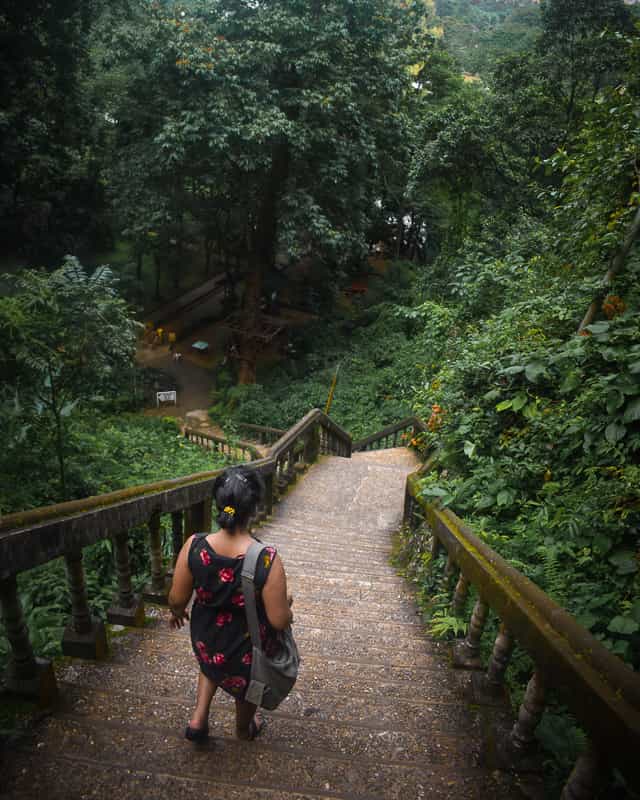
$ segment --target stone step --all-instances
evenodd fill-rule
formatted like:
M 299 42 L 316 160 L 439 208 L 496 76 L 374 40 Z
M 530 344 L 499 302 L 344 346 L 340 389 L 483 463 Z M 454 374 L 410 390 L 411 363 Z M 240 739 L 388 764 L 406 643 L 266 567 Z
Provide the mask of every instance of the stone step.
M 341 759 L 363 758 L 380 764 L 423 763 L 448 763 L 454 760 L 457 766 L 463 767 L 479 762 L 480 740 L 473 738 L 472 731 L 451 736 L 427 728 L 412 732 L 381 726 L 375 718 L 362 722 L 347 720 L 328 720 L 321 717 L 312 706 L 307 706 L 307 713 L 301 717 L 279 710 L 267 713 L 268 725 L 259 742 L 274 753 L 293 752 L 304 755 L 312 751 L 326 757 Z M 182 699 L 171 697 L 152 700 L 145 696 L 91 690 L 67 684 L 61 714 L 73 720 L 87 718 L 94 723 L 109 722 L 115 729 L 127 725 L 153 730 L 181 738 L 191 710 Z M 216 699 L 210 717 L 210 734 L 217 739 L 234 739 L 234 710 L 231 700 Z M 126 720 L 122 714 L 122 709 L 126 709 Z
M 246 743 L 231 739 L 213 740 L 203 747 L 194 746 L 183 738 L 180 731 L 166 729 L 163 735 L 155 729 L 128 727 L 68 717 L 53 717 L 43 725 L 44 737 L 37 743 L 40 760 L 63 759 L 68 762 L 111 764 L 121 768 L 178 777 L 195 775 L 218 786 L 295 792 L 299 794 L 322 795 L 328 792 L 333 796 L 365 800 L 376 798 L 392 800 L 408 797 L 419 797 L 425 786 L 429 786 L 429 798 L 450 796 L 454 786 L 457 797 L 480 798 L 492 776 L 474 769 L 457 768 L 454 778 L 449 765 L 403 763 L 393 764 L 378 764 L 366 758 L 340 759 L 321 755 L 313 751 L 306 754 L 287 752 L 286 766 L 267 749 L 262 741 Z

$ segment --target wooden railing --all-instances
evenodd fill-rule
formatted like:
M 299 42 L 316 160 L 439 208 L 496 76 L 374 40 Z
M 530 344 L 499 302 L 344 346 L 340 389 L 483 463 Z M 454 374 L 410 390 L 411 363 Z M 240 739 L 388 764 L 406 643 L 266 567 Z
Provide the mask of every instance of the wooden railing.
M 245 423 L 239 423 L 237 427 L 247 437 L 262 444 L 272 444 L 280 438 L 285 432 L 285 430 L 266 426 L 256 425 Z
M 5 685 L 7 689 L 36 697 L 45 704 L 55 693 L 55 679 L 50 663 L 35 658 L 17 590 L 17 574 L 60 557 L 64 557 L 72 609 L 70 622 L 64 634 L 62 647 L 64 654 L 97 659 L 106 653 L 107 645 L 104 623 L 91 617 L 83 565 L 83 548 L 107 538 L 112 541 L 119 592 L 107 614 L 108 622 L 140 626 L 144 619 L 143 599 L 133 593 L 128 536 L 132 528 L 143 525 L 148 529 L 151 579 L 142 596 L 156 602 L 167 602 L 168 578 L 162 558 L 161 537 L 161 515 L 170 515 L 174 558 L 187 537 L 197 531 L 211 529 L 213 483 L 222 469 L 164 481 L 6 516 L 0 520 L 0 607 L 11 654 Z M 272 445 L 266 457 L 252 461 L 248 466 L 261 472 L 265 482 L 265 495 L 259 514 L 261 518 L 271 514 L 275 503 L 298 475 L 322 453 L 346 456 L 351 455 L 351 437 L 317 408 L 310 412 Z
M 231 458 L 240 461 L 247 461 L 259 459 L 261 457 L 259 452 L 252 443 L 240 440 L 236 441 L 231 441 L 221 437 L 194 429 L 190 428 L 185 428 L 184 433 L 185 438 L 203 448 L 227 455 Z
M 420 494 L 420 470 L 408 477 L 404 513 L 405 523 L 412 527 L 425 522 L 431 532 L 432 555 L 436 556 L 442 547 L 448 553 L 444 581 L 450 585 L 456 580 L 452 603 L 453 612 L 460 613 L 465 606 L 470 586 L 475 588 L 477 596 L 466 637 L 454 647 L 454 666 L 481 670 L 480 642 L 489 613 L 493 610 L 501 624 L 481 686 L 488 694 L 502 693 L 505 674 L 516 641 L 531 657 L 535 666 L 510 737 L 498 746 L 504 761 L 516 768 L 534 749 L 536 728 L 545 709 L 545 692 L 554 688 L 589 736 L 590 744 L 576 764 L 562 795 L 563 800 L 586 800 L 597 795 L 596 787 L 609 767 L 617 767 L 633 786 L 640 786 L 640 676 L 607 649 L 569 613 L 555 603 L 538 587 L 509 564 L 475 535 L 453 512 L 426 501 Z
M 412 416 L 386 427 L 380 431 L 357 441 L 353 443 L 353 452 L 371 450 L 382 449 L 392 447 L 408 445 L 413 437 L 422 432 L 427 430 L 426 424 L 416 417 Z

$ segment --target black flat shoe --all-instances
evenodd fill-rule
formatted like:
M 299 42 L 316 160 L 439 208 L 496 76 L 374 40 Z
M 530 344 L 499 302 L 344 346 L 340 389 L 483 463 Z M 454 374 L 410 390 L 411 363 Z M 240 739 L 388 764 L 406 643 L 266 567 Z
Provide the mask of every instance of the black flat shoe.
M 188 725 L 185 731 L 185 736 L 188 740 L 193 742 L 200 743 L 205 742 L 209 737 L 209 730 L 208 726 L 203 728 L 193 728 Z

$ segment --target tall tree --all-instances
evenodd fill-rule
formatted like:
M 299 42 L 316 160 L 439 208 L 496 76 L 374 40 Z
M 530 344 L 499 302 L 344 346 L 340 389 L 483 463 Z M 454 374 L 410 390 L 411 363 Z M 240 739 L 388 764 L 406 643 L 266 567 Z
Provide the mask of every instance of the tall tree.
M 240 382 L 255 381 L 256 355 L 254 334 L 259 324 L 260 300 L 266 276 L 274 267 L 277 254 L 294 258 L 307 253 L 320 254 L 333 263 L 343 263 L 365 252 L 364 232 L 374 208 L 377 167 L 384 130 L 411 78 L 406 67 L 417 59 L 410 45 L 423 34 L 424 3 L 416 2 L 395 3 L 390 0 L 278 0 L 268 3 L 222 0 L 215 4 L 197 2 L 171 8 L 158 4 L 151 7 L 141 42 L 133 42 L 133 56 L 146 70 L 133 80 L 121 113 L 116 113 L 123 137 L 131 139 L 121 152 L 125 163 L 144 148 L 148 175 L 157 192 L 171 176 L 187 193 L 208 180 L 210 197 L 243 212 L 237 221 L 248 267 L 243 312 L 245 330 L 240 350 Z M 214 213 L 209 202 L 206 213 Z

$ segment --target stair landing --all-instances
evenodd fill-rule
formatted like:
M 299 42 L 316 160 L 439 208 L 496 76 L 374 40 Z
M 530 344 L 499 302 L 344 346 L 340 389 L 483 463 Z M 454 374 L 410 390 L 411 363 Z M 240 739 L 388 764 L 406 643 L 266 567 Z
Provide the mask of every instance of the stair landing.
M 294 630 L 303 660 L 299 681 L 279 710 L 268 714 L 269 725 L 258 740 L 246 744 L 233 738 L 233 702 L 220 692 L 212 707 L 210 743 L 197 747 L 184 739 L 184 728 L 193 704 L 197 669 L 186 630 L 170 631 L 165 609 L 148 608 L 149 624 L 144 630 L 128 630 L 112 639 L 111 657 L 104 663 L 73 661 L 57 668 L 62 701 L 55 713 L 42 720 L 14 752 L 5 755 L 0 795 L 17 800 L 103 798 L 151 800 L 172 797 L 188 800 L 380 800 L 521 798 L 515 777 L 483 767 L 481 753 L 484 710 L 473 702 L 470 675 L 450 669 L 446 647 L 426 636 L 408 586 L 389 564 L 392 534 L 400 525 L 406 476 L 417 464 L 406 448 L 355 454 L 353 458 L 323 457 L 281 501 L 272 520 L 257 532 L 261 539 L 276 546 L 284 562 L 294 599 Z

